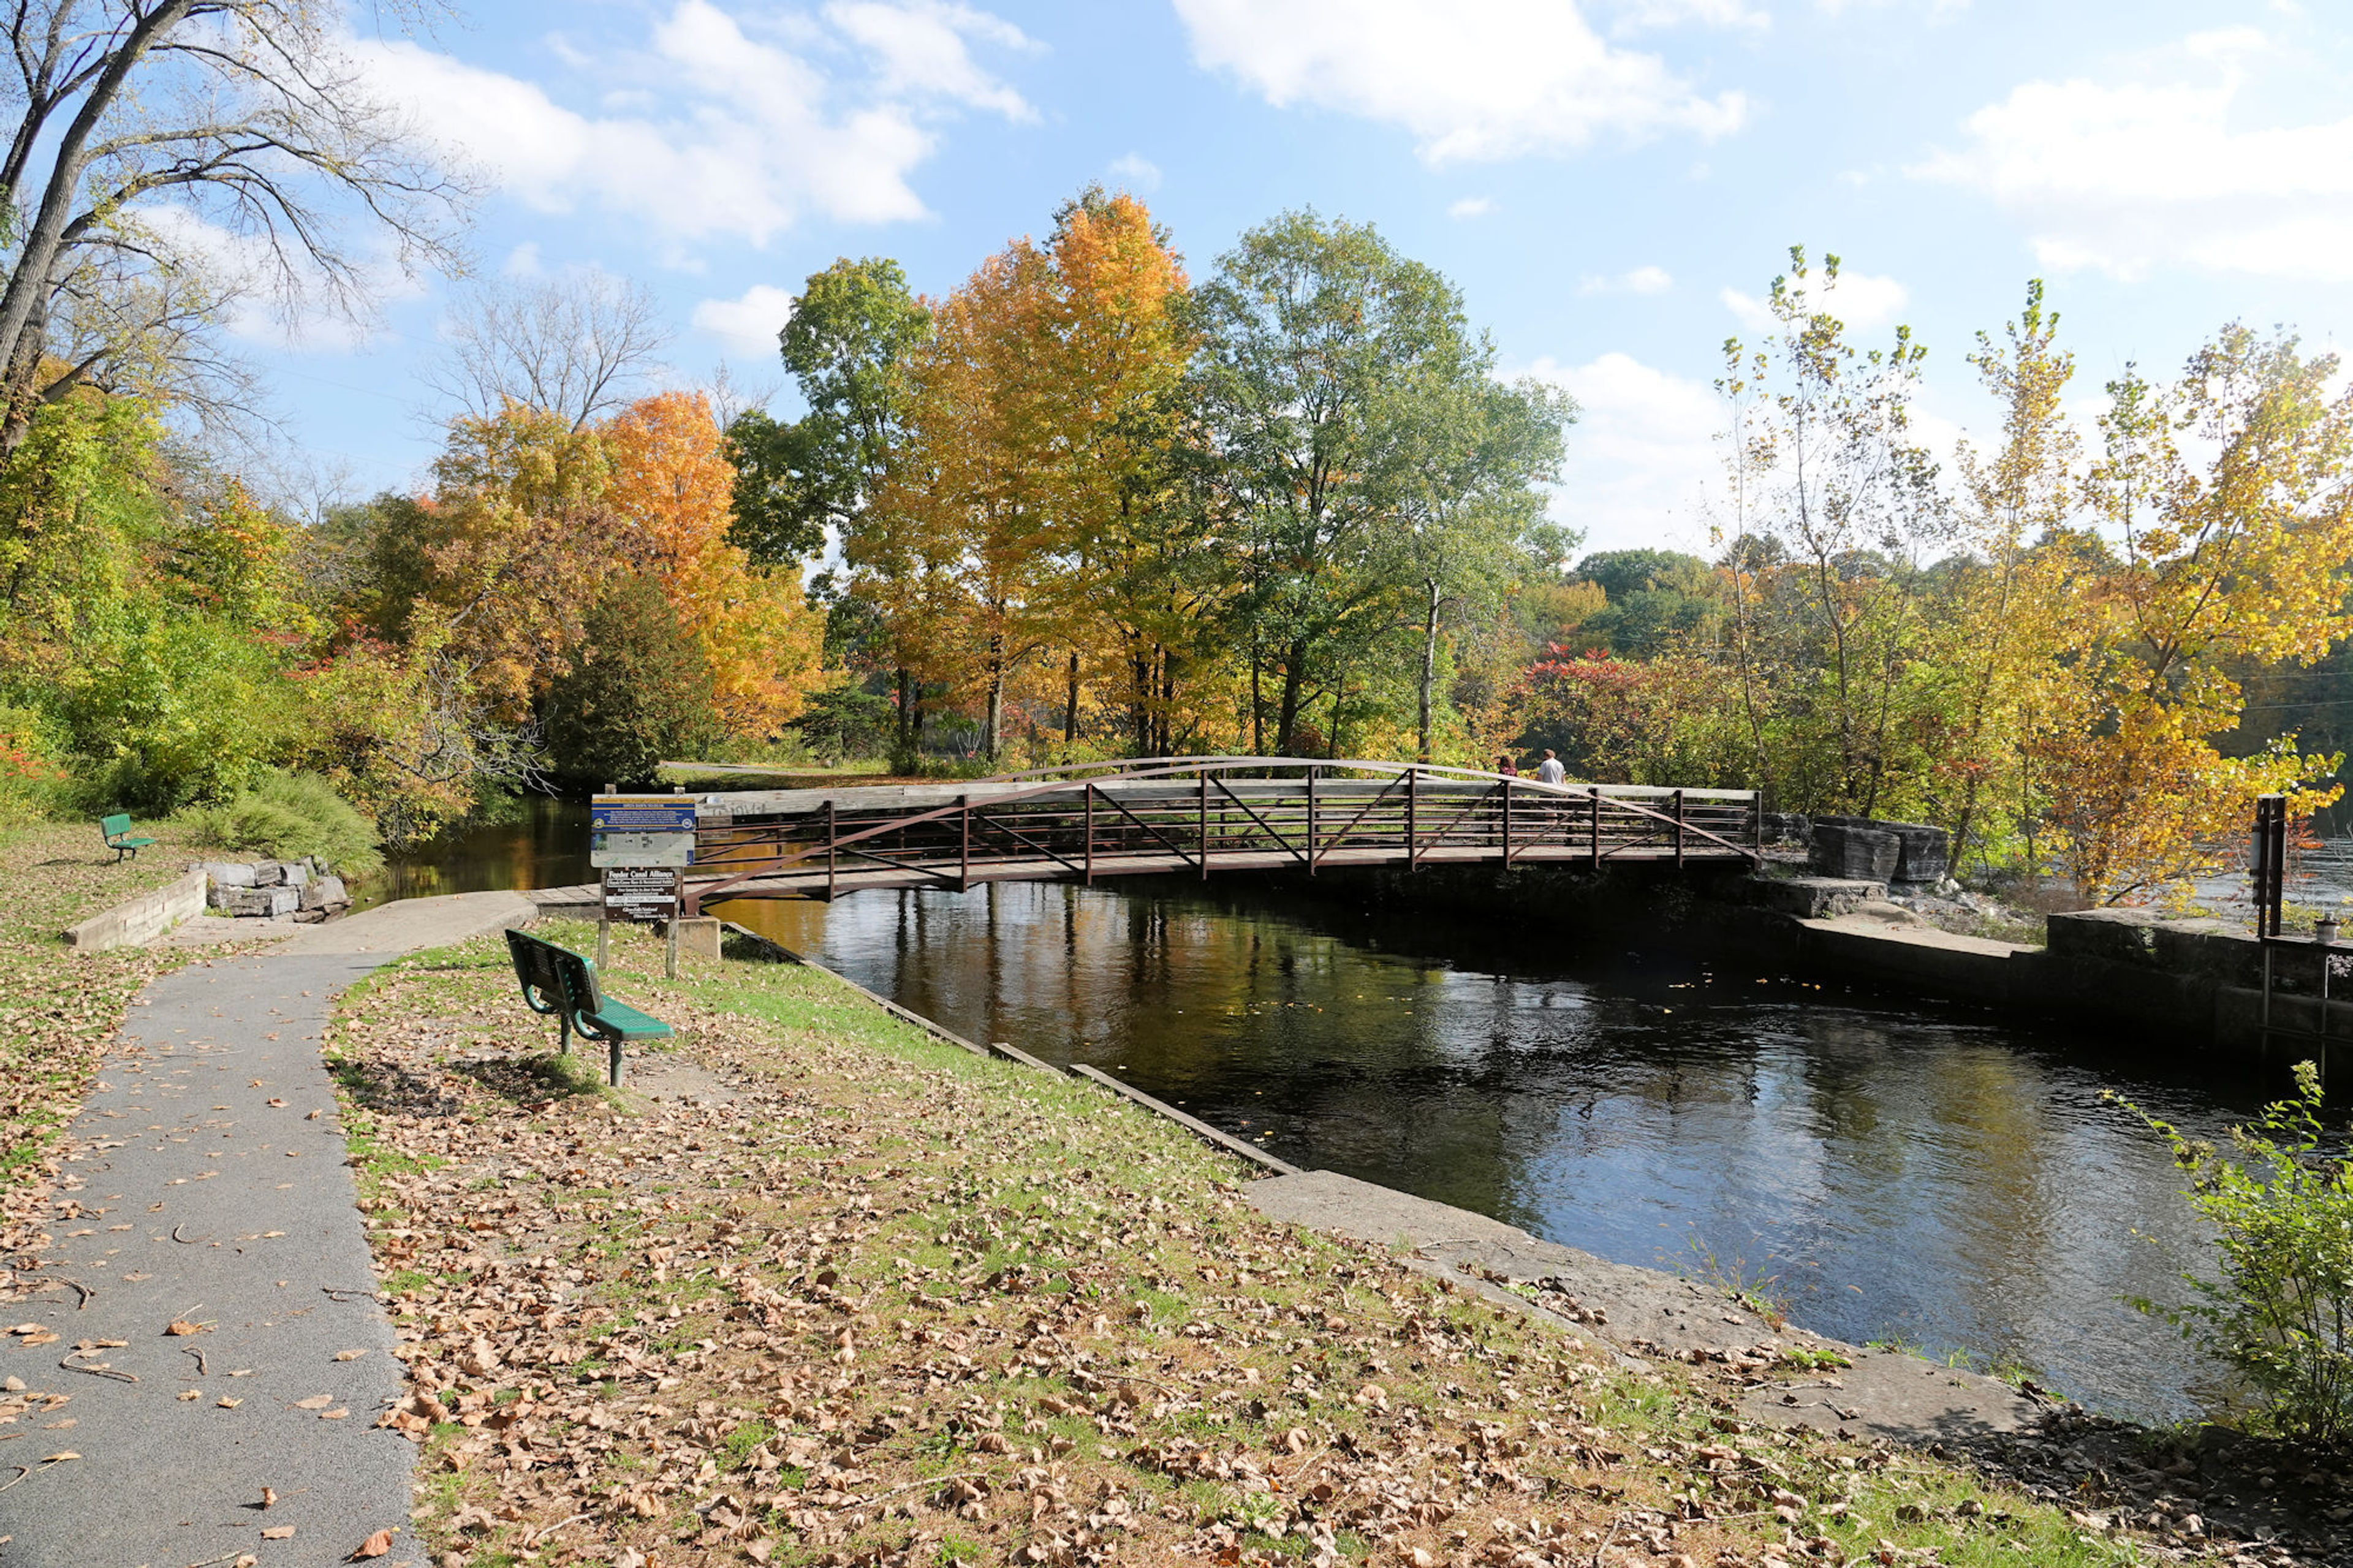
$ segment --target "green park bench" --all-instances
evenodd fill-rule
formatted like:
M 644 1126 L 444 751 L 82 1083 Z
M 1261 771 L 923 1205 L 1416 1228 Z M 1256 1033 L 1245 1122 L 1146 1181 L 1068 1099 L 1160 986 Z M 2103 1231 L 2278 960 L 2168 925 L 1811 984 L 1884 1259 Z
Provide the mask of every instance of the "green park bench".
M 675 1030 L 669 1025 L 626 1004 L 600 994 L 593 964 L 582 955 L 512 928 L 506 933 L 515 973 L 527 1005 L 538 1013 L 559 1018 L 559 1052 L 568 1054 L 571 1035 L 605 1041 L 609 1048 L 609 1083 L 617 1086 L 622 1082 L 622 1050 L 627 1042 L 671 1037 Z
M 132 820 L 128 814 L 113 814 L 103 816 L 100 825 L 106 846 L 117 851 L 117 864 L 127 856 L 134 859 L 139 849 L 155 844 L 157 839 L 148 837 L 135 837 L 131 834 Z

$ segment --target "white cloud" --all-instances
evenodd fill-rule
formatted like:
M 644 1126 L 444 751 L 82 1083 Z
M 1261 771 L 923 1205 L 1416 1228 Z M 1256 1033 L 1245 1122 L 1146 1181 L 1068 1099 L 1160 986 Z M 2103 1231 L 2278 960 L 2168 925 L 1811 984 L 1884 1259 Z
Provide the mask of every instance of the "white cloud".
M 1836 316 L 1851 330 L 1866 331 L 1894 322 L 1908 300 L 1908 291 L 1895 279 L 1841 269 L 1835 283 L 1823 288 L 1813 307 Z M 1721 289 L 1719 299 L 1746 327 L 1759 332 L 1771 330 L 1775 323 L 1767 301 L 1730 287 Z
M 524 241 L 512 247 L 500 268 L 501 275 L 512 278 L 537 278 L 543 276 L 545 270 L 537 241 Z
M 1741 0 L 1605 0 L 1607 9 L 1612 13 L 1611 31 L 1619 36 L 1642 30 L 1691 24 L 1765 31 L 1771 25 L 1767 13 L 1746 5 Z
M 1008 120 L 1035 122 L 1038 113 L 1019 94 L 979 68 L 971 58 L 966 40 L 977 39 L 1004 47 L 1026 50 L 1035 46 L 1017 26 L 968 6 L 922 0 L 898 5 L 876 3 L 872 0 L 842 0 L 825 8 L 826 18 L 878 56 L 883 66 L 881 84 L 883 91 L 941 98 L 1004 115 Z
M 1124 188 L 1138 194 L 1148 194 L 1157 189 L 1162 183 L 1163 172 L 1155 163 L 1135 153 L 1130 153 L 1113 162 L 1105 171 Z
M 1593 550 L 1660 546 L 1707 552 L 1704 503 L 1721 471 L 1715 435 L 1724 416 L 1711 388 L 1644 364 L 1622 353 L 1608 353 L 1583 365 L 1562 365 L 1547 358 L 1536 362 L 1527 373 L 1559 386 L 1577 399 L 1582 412 L 1567 434 L 1561 497 L 1553 509 L 1556 519 L 1586 531 L 1585 549 Z
M 559 104 L 545 87 L 399 40 L 361 37 L 350 46 L 381 94 L 411 110 L 420 127 L 484 170 L 501 189 L 541 213 L 569 213 L 589 205 L 647 226 L 677 255 L 698 240 L 724 236 L 763 244 L 808 213 L 864 224 L 912 219 L 925 212 L 907 178 L 935 145 L 929 121 L 960 107 L 982 108 L 1017 119 L 1033 114 L 1024 100 L 971 62 L 966 40 L 1026 47 L 1018 30 L 962 5 L 840 4 L 826 12 L 839 37 L 816 40 L 854 45 L 876 62 L 871 79 L 836 79 L 794 51 L 754 37 L 710 0 L 678 0 L 626 67 L 649 97 L 622 97 L 593 115 Z
M 2039 262 L 2056 270 L 2095 268 L 2121 279 L 2137 278 L 2158 264 L 2333 281 L 2353 280 L 2353 117 L 2301 125 L 2263 124 L 2261 93 L 2250 90 L 2249 64 L 2269 49 L 2261 34 L 2245 27 L 2190 36 L 2131 81 L 2027 81 L 1964 121 L 1968 142 L 1906 171 L 1915 177 L 1966 186 L 1988 196 L 2024 223 Z M 2151 79 L 2170 61 L 2176 79 Z
M 1483 196 L 1460 198 L 1449 205 L 1447 211 L 1450 217 L 1459 221 L 1485 216 L 1495 210 L 1495 205 L 1490 198 Z
M 1588 275 L 1580 279 L 1578 293 L 1585 295 L 1620 293 L 1652 295 L 1664 293 L 1672 288 L 1672 276 L 1665 268 L 1653 265 L 1645 265 L 1614 276 Z
M 1704 98 L 1671 72 L 1657 57 L 1609 46 L 1584 21 L 1572 0 L 1497 0 L 1470 7 L 1438 0 L 1175 0 L 1199 65 L 1229 73 L 1277 107 L 1307 104 L 1401 125 L 1418 139 L 1420 155 L 1431 164 L 1576 151 L 1604 136 L 1628 142 L 1677 130 L 1709 138 L 1736 131 L 1746 118 L 1746 102 L 1737 91 Z
M 690 319 L 693 327 L 721 340 L 733 352 L 762 361 L 777 353 L 777 335 L 791 317 L 793 297 L 786 289 L 768 284 L 755 284 L 736 299 L 704 299 L 694 307 Z

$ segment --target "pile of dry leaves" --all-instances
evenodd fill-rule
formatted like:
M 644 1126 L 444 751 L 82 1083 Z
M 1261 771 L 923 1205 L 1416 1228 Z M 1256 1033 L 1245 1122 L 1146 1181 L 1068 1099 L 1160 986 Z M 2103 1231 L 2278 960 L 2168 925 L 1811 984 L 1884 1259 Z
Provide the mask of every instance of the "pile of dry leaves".
M 1236 1195 L 1250 1172 L 1085 1082 L 964 1054 L 894 1021 L 822 973 L 785 965 L 701 964 L 666 986 L 650 941 L 621 942 L 608 976 L 620 994 L 681 1027 L 675 1048 L 632 1060 L 633 1089 L 610 1094 L 516 1000 L 502 948 L 485 942 L 387 970 L 346 1000 L 332 1036 L 380 1275 L 397 1321 L 412 1392 L 386 1418 L 421 1446 L 418 1527 L 440 1563 L 1126 1563 L 1170 1561 L 1537 1564 L 2128 1562 L 2131 1546 L 1932 1460 L 1748 1427 L 1702 1369 L 1633 1365 L 1357 1247 L 1264 1221 Z

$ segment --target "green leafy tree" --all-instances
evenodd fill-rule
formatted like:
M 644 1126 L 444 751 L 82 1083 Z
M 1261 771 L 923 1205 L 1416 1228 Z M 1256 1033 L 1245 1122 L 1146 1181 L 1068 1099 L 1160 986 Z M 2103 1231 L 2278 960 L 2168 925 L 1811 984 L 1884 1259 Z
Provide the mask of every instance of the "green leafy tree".
M 700 755 L 719 735 L 710 675 L 701 653 L 658 583 L 632 574 L 611 584 L 586 616 L 585 654 L 549 690 L 544 726 L 553 773 L 579 784 L 649 784 L 662 760 Z
M 1235 564 L 1245 588 L 1236 603 L 1241 637 L 1250 651 L 1252 729 L 1263 723 L 1259 676 L 1269 665 L 1280 674 L 1272 741 L 1278 753 L 1294 750 L 1310 694 L 1328 687 L 1338 712 L 1350 663 L 1396 624 L 1398 575 L 1379 570 L 1399 560 L 1382 533 L 1398 526 L 1411 500 L 1417 419 L 1436 393 L 1486 378 L 1493 364 L 1493 346 L 1469 331 L 1459 291 L 1437 270 L 1401 256 L 1370 226 L 1324 218 L 1311 210 L 1288 213 L 1248 233 L 1191 299 L 1190 324 L 1199 342 L 1188 391 L 1208 455 L 1205 473 L 1216 508 L 1238 538 Z
M 731 422 L 727 435 L 736 468 L 734 541 L 763 564 L 794 564 L 823 546 L 828 528 L 847 529 L 870 501 L 904 431 L 906 356 L 930 330 L 931 311 L 908 289 L 902 269 L 893 259 L 845 258 L 808 278 L 779 337 L 781 357 L 802 394 L 807 411 L 797 420 L 779 421 L 760 410 L 747 410 Z

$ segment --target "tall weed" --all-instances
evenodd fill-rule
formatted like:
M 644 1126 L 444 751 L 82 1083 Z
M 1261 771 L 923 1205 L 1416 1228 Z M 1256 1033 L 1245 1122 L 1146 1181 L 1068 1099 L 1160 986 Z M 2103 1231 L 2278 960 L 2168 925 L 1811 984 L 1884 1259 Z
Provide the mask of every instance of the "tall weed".
M 2256 1124 L 2232 1128 L 2229 1154 L 2126 1102 L 2150 1129 L 2168 1142 L 2177 1163 L 2192 1177 L 2186 1199 L 2216 1229 L 2221 1278 L 2183 1277 L 2199 1299 L 2179 1306 L 2130 1298 L 2136 1309 L 2165 1320 L 2238 1371 L 2262 1403 L 2250 1424 L 2280 1436 L 2335 1447 L 2353 1438 L 2353 1159 L 2323 1149 L 2322 1093 L 2316 1066 L 2307 1060 L 2295 1066 L 2295 1096 L 2267 1105 Z
M 188 808 L 176 819 L 190 834 L 227 849 L 259 853 L 283 860 L 315 855 L 343 876 L 362 875 L 380 869 L 384 863 L 375 826 L 315 774 L 279 773 L 267 775 L 256 787 L 223 804 Z

